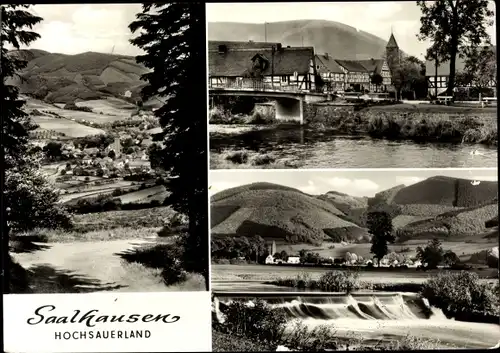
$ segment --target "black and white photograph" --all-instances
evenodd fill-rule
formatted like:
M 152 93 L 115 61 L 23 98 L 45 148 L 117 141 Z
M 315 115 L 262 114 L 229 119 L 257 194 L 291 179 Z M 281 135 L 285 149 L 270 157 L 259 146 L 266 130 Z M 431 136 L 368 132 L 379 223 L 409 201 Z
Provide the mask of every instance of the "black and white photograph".
M 498 217 L 498 169 L 478 169 L 306 170 L 210 171 L 211 214 L 211 243 L 212 335 L 214 351 L 271 351 L 282 350 L 311 351 L 383 349 L 387 350 L 452 349 L 498 347 L 499 340 Z
M 1 5 L 2 139 L 5 172 L 3 180 L 2 210 L 5 268 L 5 293 L 59 293 L 120 292 L 209 291 L 208 169 L 206 112 L 193 108 L 192 100 L 207 103 L 206 72 L 205 4 L 201 3 L 102 4 Z
M 206 7 L 208 45 L 210 169 L 413 168 L 497 168 L 497 76 L 495 2 L 485 0 L 469 1 L 399 1 L 344 2 L 210 3 Z

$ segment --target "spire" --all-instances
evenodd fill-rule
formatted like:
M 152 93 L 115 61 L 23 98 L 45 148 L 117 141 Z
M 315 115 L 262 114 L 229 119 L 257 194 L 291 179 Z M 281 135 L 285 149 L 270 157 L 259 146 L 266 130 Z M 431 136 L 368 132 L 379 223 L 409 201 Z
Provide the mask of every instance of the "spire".
M 398 44 L 397 43 L 393 34 L 392 32 L 389 40 L 386 46 L 388 48 L 399 48 Z

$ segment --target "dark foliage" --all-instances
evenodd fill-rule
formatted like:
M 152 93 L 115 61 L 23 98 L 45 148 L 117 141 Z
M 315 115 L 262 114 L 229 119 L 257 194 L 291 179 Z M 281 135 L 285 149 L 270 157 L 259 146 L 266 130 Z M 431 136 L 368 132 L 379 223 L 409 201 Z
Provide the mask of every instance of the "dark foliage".
M 206 89 L 204 81 L 198 79 L 205 76 L 205 39 L 199 35 L 205 32 L 205 6 L 201 3 L 171 3 L 167 4 L 143 4 L 143 10 L 129 26 L 133 33 L 139 32 L 138 36 L 131 40 L 132 44 L 144 50 L 145 54 L 136 57 L 137 62 L 152 70 L 141 77 L 149 83 L 142 89 L 143 101 L 152 96 L 168 97 L 164 106 L 155 111 L 163 130 L 160 134 L 164 147 L 161 162 L 161 168 L 171 176 L 171 193 L 167 200 L 176 211 L 189 216 L 189 231 L 185 241 L 184 263 L 189 271 L 199 272 L 205 277 L 207 288 L 209 284 L 208 263 L 208 222 L 206 209 L 208 197 L 207 190 L 207 171 L 206 141 L 207 131 L 206 116 L 200 113 L 198 105 L 193 103 L 193 99 L 200 99 L 205 96 Z

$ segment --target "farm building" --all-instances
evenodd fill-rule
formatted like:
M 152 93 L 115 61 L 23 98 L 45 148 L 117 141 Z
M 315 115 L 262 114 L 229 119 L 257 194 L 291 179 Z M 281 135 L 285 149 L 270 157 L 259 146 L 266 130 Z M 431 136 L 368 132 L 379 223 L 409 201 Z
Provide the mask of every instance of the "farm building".
M 265 260 L 265 264 L 274 264 L 275 262 L 275 260 L 273 256 L 272 255 L 268 255 Z
M 314 61 L 314 47 L 284 47 L 279 43 L 231 42 L 209 42 L 209 88 L 273 89 L 282 90 L 300 90 L 311 91 L 316 89 L 315 78 L 316 73 Z
M 450 60 L 440 62 L 435 60 L 426 60 L 426 77 L 428 84 L 429 94 L 435 96 L 437 91 L 437 95 L 441 95 L 445 94 L 448 86 L 448 82 L 450 74 Z M 466 64 L 464 59 L 457 56 L 455 63 L 455 72 L 458 73 L 463 72 Z M 488 86 L 490 88 L 496 89 L 496 82 L 491 81 Z M 492 46 L 491 49 L 496 57 L 496 46 Z
M 298 256 L 289 256 L 287 262 L 289 264 L 299 264 L 300 262 L 300 257 Z

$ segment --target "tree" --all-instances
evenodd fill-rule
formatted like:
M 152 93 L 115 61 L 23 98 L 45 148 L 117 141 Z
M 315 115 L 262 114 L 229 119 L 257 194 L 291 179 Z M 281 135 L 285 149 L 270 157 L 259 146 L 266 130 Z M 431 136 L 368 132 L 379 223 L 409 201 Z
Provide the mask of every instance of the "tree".
M 372 84 L 377 86 L 377 89 L 381 84 L 382 86 L 383 80 L 383 76 L 378 73 L 374 73 L 371 77 L 371 82 Z
M 422 80 L 425 80 L 425 75 L 422 75 L 420 66 L 407 58 L 405 58 L 394 64 L 391 75 L 392 77 L 392 83 L 396 90 L 396 100 L 401 99 L 401 91 L 412 91 L 414 100 L 416 95 L 415 91 L 419 83 L 421 84 Z
M 30 5 L 1 5 L 1 30 L 0 37 L 1 61 L 0 103 L 2 115 L 2 154 L 3 166 L 2 181 L 4 185 L 2 196 L 2 214 L 4 259 L 6 259 L 5 268 L 16 269 L 12 273 L 8 270 L 3 273 L 8 287 L 5 292 L 28 290 L 25 273 L 21 266 L 15 264 L 9 253 L 9 233 L 11 229 L 18 230 L 36 226 L 55 226 L 59 222 L 69 225 L 69 218 L 55 203 L 57 199 L 57 194 L 39 172 L 38 162 L 41 156 L 32 149 L 29 143 L 29 132 L 35 128 L 28 115 L 22 109 L 25 102 L 19 99 L 19 91 L 17 87 L 6 84 L 6 79 L 18 76 L 18 72 L 27 66 L 27 62 L 16 52 L 9 52 L 6 47 L 9 45 L 19 50 L 21 45 L 27 45 L 41 37 L 30 29 L 35 25 L 42 21 L 42 17 L 34 16 L 28 10 Z
M 487 88 L 493 87 L 496 93 L 497 77 L 497 70 L 496 55 L 495 50 L 488 46 L 483 46 L 479 51 L 477 48 L 469 50 L 465 64 L 464 71 L 457 73 L 456 84 L 464 87 L 471 86 L 477 89 L 481 95 Z
M 447 250 L 443 255 L 443 261 L 445 264 L 446 265 L 450 267 L 454 266 L 460 263 L 460 260 L 456 253 L 450 250 Z
M 380 260 L 388 253 L 388 249 L 387 242 L 394 242 L 395 238 L 393 234 L 393 229 L 391 217 L 385 212 L 376 211 L 368 213 L 367 218 L 367 224 L 368 230 L 372 237 L 371 241 L 372 245 L 370 251 L 374 256 L 377 260 L 379 267 L 380 265 Z
M 417 257 L 422 263 L 422 264 L 426 263 L 427 265 L 426 267 L 430 269 L 435 269 L 443 261 L 444 257 L 444 252 L 441 243 L 437 238 L 430 240 L 425 248 L 417 247 Z
M 205 40 L 199 35 L 205 31 L 205 6 L 201 3 L 169 3 L 167 4 L 143 4 L 142 12 L 136 15 L 136 21 L 132 22 L 129 27 L 133 33 L 139 32 L 138 36 L 130 40 L 132 44 L 142 49 L 146 53 L 136 57 L 136 61 L 152 70 L 141 77 L 149 83 L 141 91 L 143 102 L 154 96 L 167 98 L 163 106 L 155 111 L 155 116 L 159 118 L 162 131 L 159 136 L 163 141 L 164 147 L 161 160 L 161 168 L 170 175 L 170 194 L 167 199 L 174 209 L 188 216 L 189 221 L 188 234 L 184 245 L 185 249 L 184 263 L 187 269 L 201 273 L 205 278 L 207 289 L 209 289 L 208 228 L 207 206 L 208 192 L 206 143 L 207 129 L 206 118 L 199 112 L 199 108 L 193 101 L 206 96 L 205 82 L 199 78 L 205 76 Z
M 148 158 L 150 162 L 151 168 L 155 169 L 160 167 L 162 163 L 162 150 L 161 146 L 156 143 L 153 143 L 148 147 L 147 152 Z
M 43 150 L 48 158 L 53 159 L 55 159 L 62 156 L 62 144 L 57 142 L 51 141 L 44 146 Z
M 116 152 L 114 150 L 110 150 L 108 153 L 108 157 L 114 160 L 116 157 Z
M 447 91 L 448 96 L 453 96 L 455 84 L 456 62 L 457 57 L 464 58 L 469 50 L 474 50 L 484 42 L 489 42 L 489 36 L 486 31 L 487 27 L 493 25 L 492 17 L 495 14 L 488 8 L 490 1 L 486 0 L 439 0 L 434 2 L 426 1 L 417 1 L 417 4 L 420 8 L 422 15 L 420 19 L 421 25 L 418 37 L 421 40 L 430 40 L 434 43 L 427 53 L 427 58 L 434 57 L 442 61 L 449 60 L 450 70 Z

